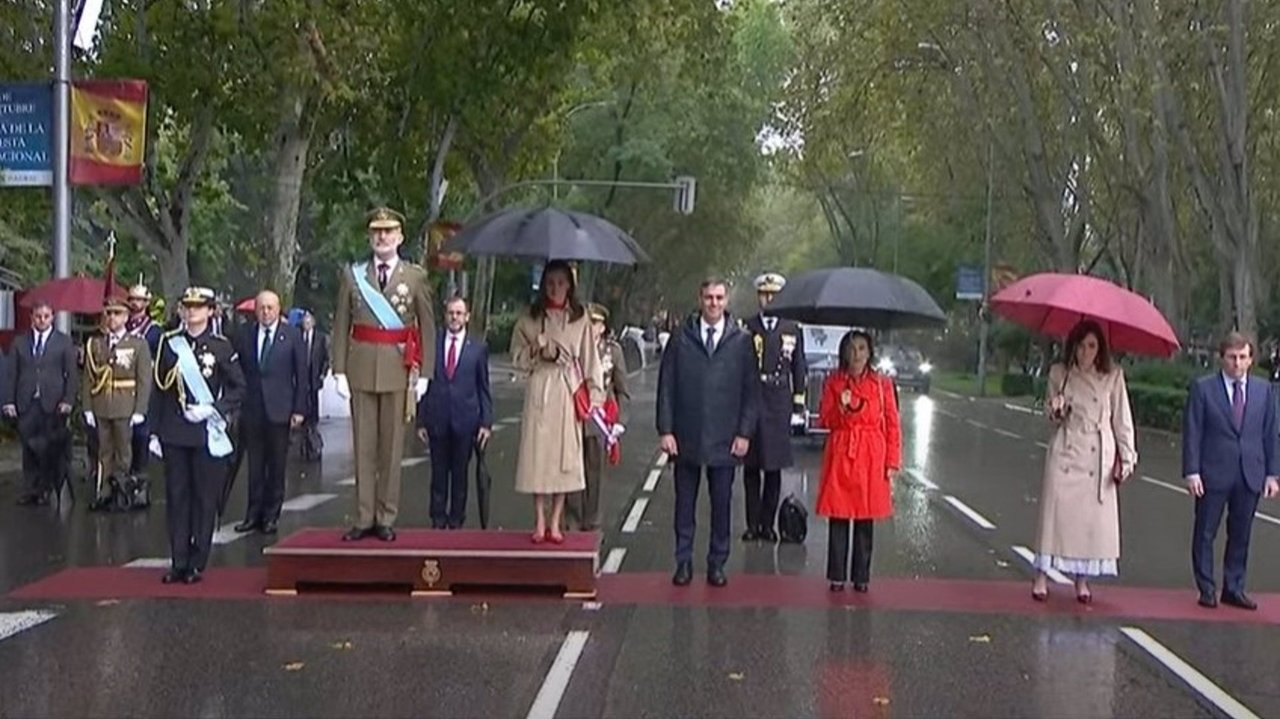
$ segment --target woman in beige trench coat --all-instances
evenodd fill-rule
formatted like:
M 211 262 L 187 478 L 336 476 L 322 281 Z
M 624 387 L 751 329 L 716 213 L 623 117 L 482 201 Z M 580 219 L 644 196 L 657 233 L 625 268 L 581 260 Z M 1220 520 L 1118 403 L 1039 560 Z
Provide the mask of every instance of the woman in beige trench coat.
M 515 485 L 517 492 L 534 495 L 535 529 L 531 541 L 560 543 L 565 541 L 560 529 L 566 494 L 585 489 L 582 429 L 575 407 L 574 393 L 585 383 L 592 408 L 603 404 L 603 370 L 585 311 L 575 296 L 575 280 L 571 265 L 562 261 L 548 262 L 542 274 L 539 299 L 516 322 L 511 344 L 514 366 L 527 375 Z M 552 498 L 550 522 L 546 517 L 546 497 Z
M 1067 338 L 1063 362 L 1050 368 L 1046 413 L 1055 428 L 1046 455 L 1034 565 L 1038 571 L 1033 584 L 1033 599 L 1044 602 L 1048 597 L 1046 571 L 1055 570 L 1074 576 L 1077 600 L 1086 604 L 1092 601 L 1088 578 L 1117 574 L 1120 551 L 1120 538 L 1117 494 L 1119 484 L 1131 475 L 1137 463 L 1134 428 L 1123 371 L 1113 366 L 1103 332 L 1097 323 L 1086 320 L 1077 325 Z

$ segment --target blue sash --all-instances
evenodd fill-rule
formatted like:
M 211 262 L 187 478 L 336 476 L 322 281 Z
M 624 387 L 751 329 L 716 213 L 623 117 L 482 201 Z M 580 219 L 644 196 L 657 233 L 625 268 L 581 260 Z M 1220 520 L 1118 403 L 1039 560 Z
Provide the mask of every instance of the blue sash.
M 403 329 L 404 325 L 399 316 L 383 293 L 374 288 L 368 280 L 367 275 L 368 262 L 357 265 L 352 265 L 351 270 L 357 287 L 366 303 L 383 329 L 390 330 L 398 330 Z
M 202 373 L 191 346 L 181 334 L 175 334 L 169 338 L 168 345 L 177 357 L 177 367 L 185 384 L 198 404 L 213 406 L 215 399 Z M 214 415 L 206 421 L 207 447 L 211 456 L 218 458 L 230 455 L 234 449 L 228 435 L 226 420 L 215 410 Z

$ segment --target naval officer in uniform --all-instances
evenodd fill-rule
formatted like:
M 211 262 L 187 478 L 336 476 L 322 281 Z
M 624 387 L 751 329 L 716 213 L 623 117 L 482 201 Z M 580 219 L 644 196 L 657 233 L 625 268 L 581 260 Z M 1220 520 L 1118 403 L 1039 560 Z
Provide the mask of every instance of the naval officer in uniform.
M 773 317 L 768 314 L 768 305 L 785 284 L 783 275 L 769 272 L 761 275 L 755 281 L 761 312 L 745 321 L 745 329 L 750 333 L 761 384 L 761 402 L 756 433 L 751 439 L 749 452 L 744 463 L 744 478 L 747 528 L 742 537 L 744 541 L 762 540 L 768 542 L 777 542 L 775 527 L 780 495 L 781 470 L 792 466 L 791 428 L 797 416 L 803 417 L 807 371 L 801 327 L 794 321 Z
M 128 308 L 123 300 L 111 298 L 104 305 L 103 333 L 88 339 L 84 353 L 84 375 L 81 385 L 85 424 L 96 430 L 98 441 L 95 478 L 96 496 L 89 509 L 99 510 L 112 506 L 131 507 L 135 498 L 142 500 L 139 509 L 147 503 L 146 476 L 132 477 L 133 430 L 144 423 L 152 388 L 152 354 L 145 340 L 128 332 L 126 326 Z
M 198 583 L 209 559 L 218 503 L 226 475 L 225 459 L 233 452 L 227 428 L 243 399 L 245 382 L 237 355 L 229 341 L 211 330 L 210 319 L 216 305 L 216 294 L 207 287 L 190 287 L 182 297 L 184 325 L 161 336 L 154 368 L 155 387 L 151 399 L 152 449 L 163 460 L 166 489 L 166 506 L 172 563 L 162 582 Z
M 342 538 L 352 542 L 372 535 L 389 542 L 395 539 L 393 527 L 398 512 L 404 435 L 413 419 L 418 398 L 426 392 L 428 380 L 434 371 L 435 352 L 422 350 L 434 346 L 435 329 L 427 270 L 399 258 L 398 249 L 404 240 L 401 215 L 384 207 L 371 213 L 367 228 L 372 258 L 343 268 L 333 328 L 331 365 L 341 394 L 350 397 L 356 468 L 358 521 Z

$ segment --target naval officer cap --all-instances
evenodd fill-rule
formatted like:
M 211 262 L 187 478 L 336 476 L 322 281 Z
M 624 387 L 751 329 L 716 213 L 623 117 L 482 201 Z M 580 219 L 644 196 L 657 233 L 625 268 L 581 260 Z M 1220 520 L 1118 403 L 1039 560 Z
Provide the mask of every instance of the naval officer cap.
M 185 306 L 199 306 L 216 307 L 217 303 L 216 293 L 211 289 L 206 287 L 193 286 L 186 289 L 181 299 L 181 304 Z
M 786 284 L 786 280 L 781 274 L 769 272 L 757 277 L 755 281 L 755 287 L 758 293 L 777 293 L 781 291 Z
M 404 220 L 404 216 L 398 212 L 389 208 L 383 207 L 379 207 L 368 214 L 368 229 L 374 230 L 383 229 L 398 229 L 402 227 Z

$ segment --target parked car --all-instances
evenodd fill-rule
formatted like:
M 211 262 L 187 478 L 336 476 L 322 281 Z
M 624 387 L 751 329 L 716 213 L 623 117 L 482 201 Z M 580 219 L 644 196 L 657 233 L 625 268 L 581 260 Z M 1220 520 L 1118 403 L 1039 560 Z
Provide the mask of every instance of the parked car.
M 894 379 L 895 386 L 900 389 L 909 389 L 922 394 L 928 394 L 930 390 L 932 365 L 917 349 L 901 346 L 888 346 L 881 351 L 877 363 L 877 369 Z
M 839 367 L 838 349 L 841 340 L 851 328 L 842 326 L 820 325 L 802 325 L 807 369 L 805 422 L 795 429 L 795 434 L 808 436 L 826 434 L 827 430 L 819 425 L 819 407 L 823 386 L 828 375 Z

